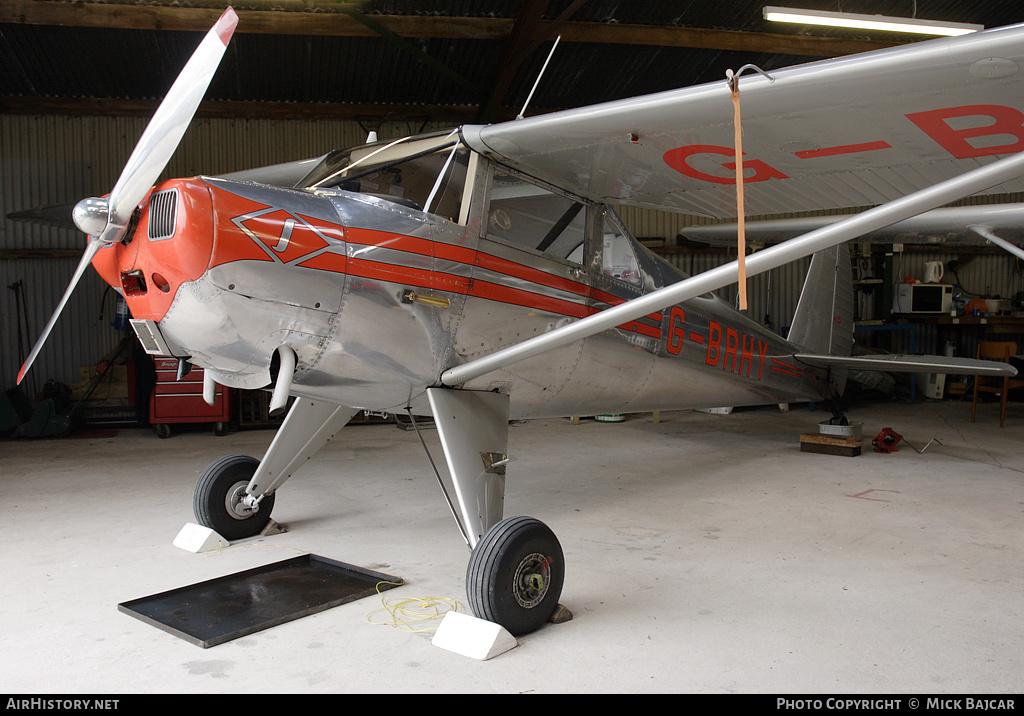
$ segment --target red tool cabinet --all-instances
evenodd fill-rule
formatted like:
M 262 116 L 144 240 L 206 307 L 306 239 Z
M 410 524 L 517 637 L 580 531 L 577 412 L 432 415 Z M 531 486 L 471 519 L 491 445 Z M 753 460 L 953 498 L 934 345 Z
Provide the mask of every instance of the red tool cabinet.
M 149 421 L 160 438 L 170 437 L 171 431 L 170 425 L 176 423 L 213 423 L 215 434 L 226 434 L 230 415 L 230 389 L 217 385 L 215 404 L 211 406 L 206 403 L 203 397 L 204 370 L 195 366 L 180 382 L 177 378 L 178 359 L 155 357 L 156 381 L 149 405 Z

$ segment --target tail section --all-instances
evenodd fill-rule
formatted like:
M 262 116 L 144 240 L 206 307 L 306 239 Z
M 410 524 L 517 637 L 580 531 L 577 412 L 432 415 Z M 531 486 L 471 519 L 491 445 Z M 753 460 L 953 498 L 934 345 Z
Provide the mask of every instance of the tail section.
M 840 245 L 814 254 L 799 300 L 788 337 L 789 341 L 812 353 L 849 356 L 853 345 L 853 295 L 852 272 L 847 244 Z
M 1008 364 L 983 360 L 913 355 L 878 355 L 851 357 L 853 342 L 853 294 L 852 271 L 847 244 L 841 245 L 814 254 L 796 310 L 788 340 L 803 350 L 793 356 L 800 362 L 829 370 L 831 388 L 835 397 L 842 394 L 849 371 L 882 371 L 920 373 L 948 373 L 1014 377 L 1018 371 Z
M 849 357 L 853 346 L 853 320 L 854 302 L 851 264 L 848 246 L 844 243 L 813 255 L 787 339 L 810 354 Z M 831 386 L 836 395 L 841 394 L 845 386 L 847 371 L 835 365 L 831 370 Z

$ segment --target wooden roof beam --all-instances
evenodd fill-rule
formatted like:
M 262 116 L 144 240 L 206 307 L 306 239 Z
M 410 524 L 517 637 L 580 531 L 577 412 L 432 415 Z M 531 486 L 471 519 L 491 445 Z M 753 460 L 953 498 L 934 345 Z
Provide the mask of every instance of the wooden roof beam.
M 205 101 L 200 104 L 195 116 L 201 118 L 306 120 L 343 120 L 424 121 L 447 122 L 454 126 L 475 121 L 478 110 L 477 106 L 377 104 L 355 104 L 324 102 L 218 101 Z M 159 106 L 159 100 L 108 98 L 64 98 L 0 96 L 0 114 L 25 114 L 83 116 L 127 116 L 150 117 Z M 516 110 L 503 108 L 495 120 L 511 120 Z
M 623 44 L 745 51 L 820 57 L 831 57 L 872 50 L 899 44 L 899 40 L 876 41 L 847 38 L 834 38 L 693 28 L 582 22 L 540 21 L 536 27 L 546 35 L 561 33 L 566 42 Z M 206 32 L 220 14 L 220 9 L 143 5 L 129 5 L 49 0 L 5 0 L 0 6 L 0 23 Z M 378 34 L 346 13 L 325 6 L 318 11 L 264 10 L 239 10 L 238 33 L 364 37 Z M 372 15 L 373 20 L 394 34 L 407 38 L 418 37 L 491 40 L 509 39 L 515 22 L 512 18 L 490 18 Z M 558 28 L 545 27 L 558 22 Z

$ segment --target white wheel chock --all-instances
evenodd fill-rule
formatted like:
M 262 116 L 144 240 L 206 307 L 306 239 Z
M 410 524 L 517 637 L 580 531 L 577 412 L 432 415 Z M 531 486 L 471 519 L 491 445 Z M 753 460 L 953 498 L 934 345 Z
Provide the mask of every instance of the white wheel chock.
M 516 638 L 500 625 L 459 612 L 447 612 L 431 641 L 432 645 L 479 660 L 488 660 L 519 645 Z
M 199 553 L 211 551 L 229 546 L 229 541 L 212 529 L 195 523 L 190 522 L 185 524 L 172 543 L 177 547 L 193 553 Z

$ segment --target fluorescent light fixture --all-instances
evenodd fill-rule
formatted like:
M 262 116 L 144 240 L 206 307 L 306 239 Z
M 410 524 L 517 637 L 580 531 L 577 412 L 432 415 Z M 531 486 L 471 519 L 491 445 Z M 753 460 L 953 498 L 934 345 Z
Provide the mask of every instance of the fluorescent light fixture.
M 984 29 L 984 25 L 945 22 L 873 15 L 866 15 L 841 12 L 821 11 L 793 8 L 767 6 L 763 8 L 763 17 L 770 21 L 775 21 L 814 25 L 890 31 L 908 33 L 951 36 L 966 34 Z

